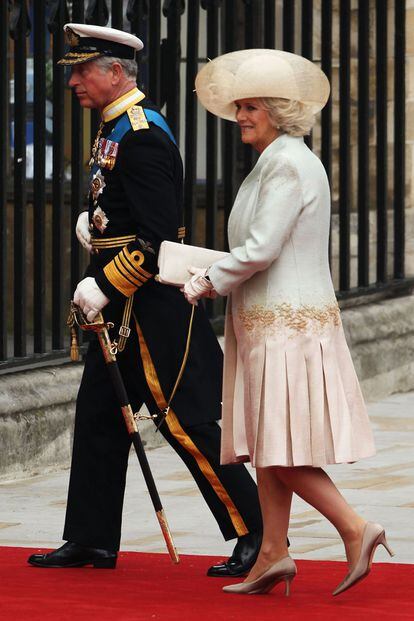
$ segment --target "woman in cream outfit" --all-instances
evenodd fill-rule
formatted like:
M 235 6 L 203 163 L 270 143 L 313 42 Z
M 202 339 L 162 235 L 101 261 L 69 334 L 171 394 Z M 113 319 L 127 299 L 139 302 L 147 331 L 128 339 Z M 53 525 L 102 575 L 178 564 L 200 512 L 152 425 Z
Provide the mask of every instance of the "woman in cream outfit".
M 350 507 L 322 468 L 328 464 L 353 462 L 376 453 L 366 410 L 345 338 L 329 270 L 328 247 L 330 220 L 330 193 L 326 173 L 320 161 L 304 143 L 303 135 L 310 132 L 317 112 L 324 106 L 329 95 L 329 85 L 325 75 L 311 62 L 299 56 L 281 51 L 255 49 L 226 54 L 207 64 L 197 76 L 196 89 L 202 104 L 211 112 L 223 118 L 237 120 L 243 142 L 251 144 L 260 154 L 258 161 L 239 189 L 228 223 L 230 255 L 206 270 L 197 270 L 183 291 L 191 303 L 204 296 L 228 295 L 225 334 L 225 361 L 223 403 L 222 464 L 250 461 L 256 469 L 264 525 L 263 542 L 257 561 L 244 583 L 223 587 L 227 591 L 241 593 L 266 593 L 278 582 L 285 580 L 287 593 L 297 570 L 286 546 L 292 495 L 294 491 L 332 521 L 343 539 L 350 572 L 333 594 L 347 589 L 369 572 L 372 555 L 380 542 L 387 547 L 383 526 L 364 520 Z

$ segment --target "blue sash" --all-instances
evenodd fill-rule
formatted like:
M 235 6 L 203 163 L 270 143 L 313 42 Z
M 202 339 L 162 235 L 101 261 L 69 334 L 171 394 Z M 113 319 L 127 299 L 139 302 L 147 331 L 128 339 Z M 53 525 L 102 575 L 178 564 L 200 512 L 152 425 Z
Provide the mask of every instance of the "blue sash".
M 175 139 L 167 123 L 160 113 L 154 110 L 144 109 L 145 116 L 148 122 L 152 122 L 163 130 L 169 137 L 172 142 L 177 146 Z M 132 127 L 127 113 L 124 113 L 119 120 L 108 138 L 113 141 L 119 143 L 127 131 Z
M 148 109 L 144 109 L 145 116 L 149 122 L 152 122 L 163 130 L 169 137 L 172 142 L 177 146 L 176 140 L 175 139 L 167 123 L 161 114 L 154 110 Z

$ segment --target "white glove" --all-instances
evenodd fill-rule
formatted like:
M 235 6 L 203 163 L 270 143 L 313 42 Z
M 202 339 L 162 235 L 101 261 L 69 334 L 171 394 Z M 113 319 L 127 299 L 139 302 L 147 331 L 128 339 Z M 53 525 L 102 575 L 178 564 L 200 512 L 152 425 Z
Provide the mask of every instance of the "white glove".
M 79 214 L 75 230 L 78 240 L 83 247 L 90 253 L 92 253 L 91 236 L 89 225 L 89 216 L 87 210 Z
M 193 305 L 197 305 L 200 298 L 205 297 L 213 299 L 217 297 L 217 293 L 214 289 L 213 285 L 206 277 L 207 269 L 196 268 L 192 266 L 187 269 L 193 276 L 184 286 L 182 290 L 187 301 Z
M 91 277 L 87 277 L 79 282 L 75 291 L 73 300 L 81 309 L 84 314 L 85 314 L 88 321 L 92 322 L 96 316 L 110 301 L 97 285 L 95 279 Z

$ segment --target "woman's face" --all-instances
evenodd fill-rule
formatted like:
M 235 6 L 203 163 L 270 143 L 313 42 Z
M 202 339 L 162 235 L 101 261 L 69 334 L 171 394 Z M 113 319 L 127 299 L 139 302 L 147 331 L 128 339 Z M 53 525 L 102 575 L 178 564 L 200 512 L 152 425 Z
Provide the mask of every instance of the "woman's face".
M 254 149 L 261 153 L 273 140 L 278 137 L 279 133 L 275 127 L 271 125 L 268 112 L 260 106 L 258 98 L 235 100 L 236 110 L 236 119 L 241 131 L 241 139 L 243 143 L 252 145 Z

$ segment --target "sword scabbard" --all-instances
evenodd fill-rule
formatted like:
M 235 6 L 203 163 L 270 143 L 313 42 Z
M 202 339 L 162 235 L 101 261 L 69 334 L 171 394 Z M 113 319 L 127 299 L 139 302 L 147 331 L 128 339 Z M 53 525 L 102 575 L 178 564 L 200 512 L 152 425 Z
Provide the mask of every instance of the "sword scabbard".
M 166 517 L 163 509 L 156 511 L 156 513 L 160 526 L 171 560 L 175 563 L 179 563 L 179 556 L 175 547 Z

